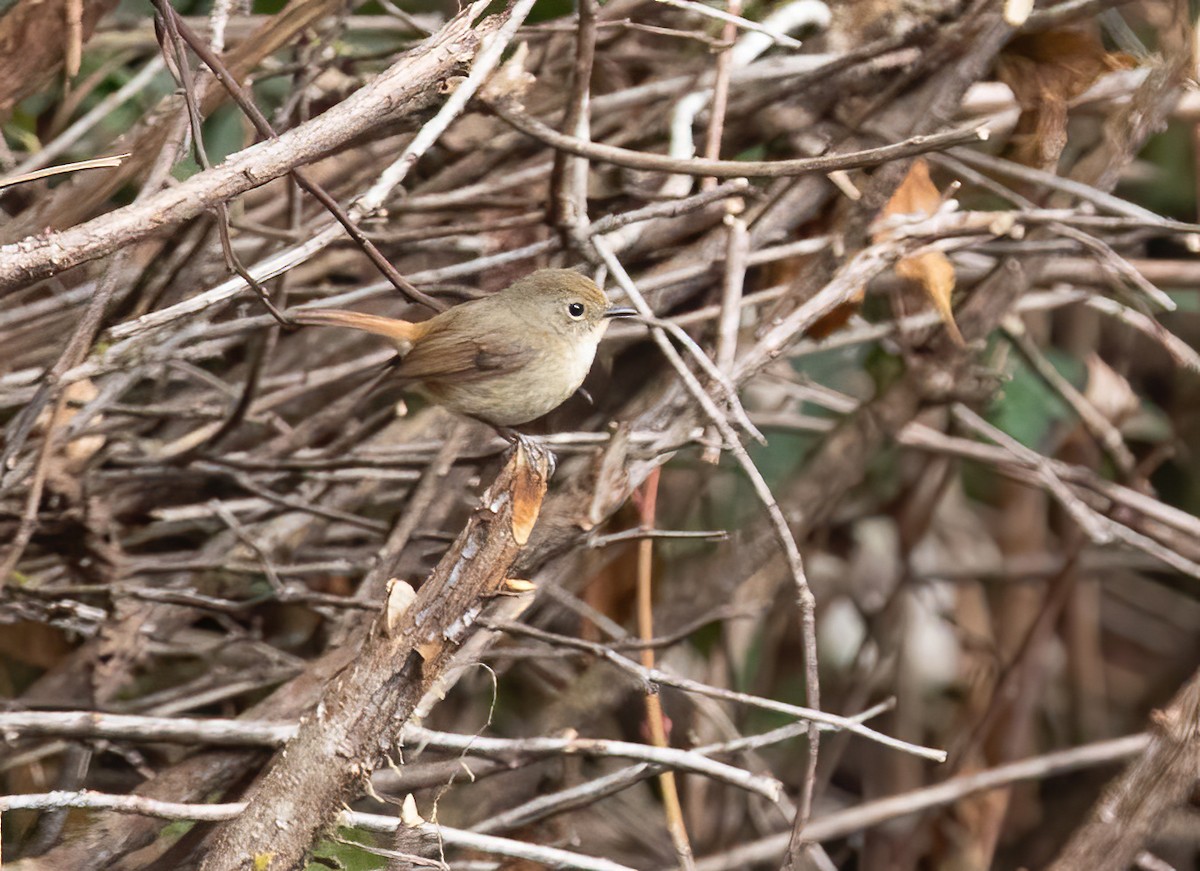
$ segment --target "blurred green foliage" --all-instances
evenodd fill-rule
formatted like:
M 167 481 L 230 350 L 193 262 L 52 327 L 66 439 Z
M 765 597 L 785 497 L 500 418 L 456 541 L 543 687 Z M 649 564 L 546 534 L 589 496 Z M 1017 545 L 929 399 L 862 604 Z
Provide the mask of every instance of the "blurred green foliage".
M 1134 166 L 1141 171 L 1125 179 L 1117 186 L 1116 194 L 1163 215 L 1181 220 L 1194 221 L 1197 216 L 1194 126 L 1181 120 L 1172 120 L 1165 131 L 1150 138 Z
M 1059 423 L 1073 419 L 1073 410 L 1016 354 L 1010 356 L 1006 374 L 1009 379 L 992 403 L 986 416 L 991 423 L 1027 447 L 1036 450 L 1044 449 L 1048 438 Z M 1066 379 L 1079 389 L 1084 387 L 1085 371 L 1081 362 L 1050 347 L 1044 355 Z
M 328 871 L 332 868 L 342 871 L 376 871 L 387 867 L 388 859 L 359 848 L 354 843 L 372 846 L 376 843 L 374 834 L 363 830 L 340 826 L 337 833 L 340 840 L 323 840 L 314 851 L 313 857 L 306 866 L 306 871 Z

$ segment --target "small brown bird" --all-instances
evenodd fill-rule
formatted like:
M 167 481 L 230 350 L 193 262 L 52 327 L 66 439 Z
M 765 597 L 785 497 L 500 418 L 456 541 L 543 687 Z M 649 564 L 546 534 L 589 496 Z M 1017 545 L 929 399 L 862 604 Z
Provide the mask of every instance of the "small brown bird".
M 400 379 L 412 382 L 435 403 L 495 426 L 508 437 L 508 428 L 534 420 L 562 404 L 581 386 L 591 366 L 599 342 L 611 318 L 636 315 L 634 309 L 611 306 L 603 291 L 587 277 L 568 269 L 540 269 L 497 293 L 456 306 L 420 323 L 350 311 L 312 309 L 290 313 L 299 324 L 347 327 L 390 338 L 401 357 L 394 371 Z

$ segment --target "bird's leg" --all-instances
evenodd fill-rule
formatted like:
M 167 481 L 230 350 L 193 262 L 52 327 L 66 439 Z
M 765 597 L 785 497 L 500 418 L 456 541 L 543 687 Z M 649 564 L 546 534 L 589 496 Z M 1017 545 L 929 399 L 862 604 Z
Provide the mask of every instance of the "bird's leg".
M 548 472 L 552 476 L 556 468 L 556 456 L 542 439 L 524 434 L 510 427 L 495 425 L 494 427 L 500 436 L 510 443 L 510 447 L 506 453 L 519 449 L 523 450 L 528 458 L 532 461 L 543 455 L 546 457 Z

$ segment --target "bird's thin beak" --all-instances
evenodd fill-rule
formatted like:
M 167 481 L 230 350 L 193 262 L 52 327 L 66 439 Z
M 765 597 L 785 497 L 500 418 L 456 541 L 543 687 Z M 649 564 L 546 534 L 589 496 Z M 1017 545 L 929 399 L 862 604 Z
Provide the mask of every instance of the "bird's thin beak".
M 638 315 L 637 310 L 631 307 L 621 306 L 610 306 L 605 312 L 603 316 L 606 318 L 621 318 L 634 317 Z

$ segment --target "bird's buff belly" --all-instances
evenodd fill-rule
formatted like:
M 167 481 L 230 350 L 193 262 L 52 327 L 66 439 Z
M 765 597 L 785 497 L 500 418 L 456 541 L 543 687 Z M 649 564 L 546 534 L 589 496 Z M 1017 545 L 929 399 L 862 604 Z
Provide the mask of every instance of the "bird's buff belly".
M 544 366 L 526 366 L 514 372 L 454 384 L 426 383 L 423 388 L 437 402 L 454 411 L 500 426 L 514 426 L 529 422 L 548 413 L 570 398 L 583 382 L 590 367 L 592 354 L 551 370 Z

